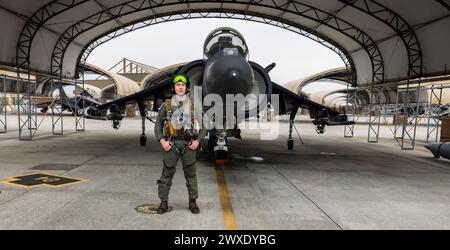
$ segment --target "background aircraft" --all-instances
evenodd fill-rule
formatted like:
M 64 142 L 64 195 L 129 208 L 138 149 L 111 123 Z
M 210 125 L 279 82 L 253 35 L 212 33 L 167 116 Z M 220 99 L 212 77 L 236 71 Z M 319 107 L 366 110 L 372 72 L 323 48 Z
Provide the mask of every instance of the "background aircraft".
M 62 96 L 53 101 L 51 97 L 47 99 L 49 100 L 37 101 L 37 107 L 41 108 L 41 113 L 46 113 L 52 105 L 57 105 L 61 107 L 61 111 L 68 111 L 75 115 L 79 116 L 83 115 L 83 110 L 90 107 L 95 106 L 101 105 L 101 103 L 94 98 L 91 94 L 86 91 L 83 91 L 79 94 L 70 98 L 66 95 L 64 90 L 61 90 Z

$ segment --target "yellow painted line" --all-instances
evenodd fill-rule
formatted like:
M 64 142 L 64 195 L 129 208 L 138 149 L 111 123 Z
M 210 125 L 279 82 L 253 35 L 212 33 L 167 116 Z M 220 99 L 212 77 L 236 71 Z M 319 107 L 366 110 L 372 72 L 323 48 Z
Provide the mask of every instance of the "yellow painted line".
M 231 202 L 229 192 L 226 183 L 225 177 L 223 173 L 222 169 L 220 166 L 216 166 L 216 177 L 218 185 L 221 204 L 224 220 L 225 230 L 236 230 L 238 229 L 236 221 L 236 217 L 235 217 Z

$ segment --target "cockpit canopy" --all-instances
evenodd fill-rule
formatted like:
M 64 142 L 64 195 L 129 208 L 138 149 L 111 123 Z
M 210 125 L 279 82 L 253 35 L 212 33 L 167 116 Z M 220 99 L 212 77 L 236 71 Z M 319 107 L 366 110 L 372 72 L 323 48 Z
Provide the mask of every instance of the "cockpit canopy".
M 214 30 L 208 35 L 205 41 L 204 46 L 204 57 L 209 58 L 218 52 L 223 51 L 224 55 L 238 55 L 238 53 L 246 59 L 248 55 L 248 49 L 245 40 L 241 34 L 236 30 L 232 28 L 226 27 L 222 27 Z

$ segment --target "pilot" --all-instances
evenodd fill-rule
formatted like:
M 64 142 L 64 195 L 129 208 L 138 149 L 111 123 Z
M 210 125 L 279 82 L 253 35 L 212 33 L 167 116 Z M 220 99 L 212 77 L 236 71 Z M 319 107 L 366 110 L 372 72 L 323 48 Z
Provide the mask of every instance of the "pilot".
M 163 149 L 163 169 L 162 174 L 158 182 L 158 194 L 161 201 L 160 205 L 157 211 L 158 214 L 162 214 L 173 209 L 168 205 L 168 197 L 176 167 L 179 158 L 181 158 L 185 178 L 189 196 L 189 208 L 192 213 L 197 214 L 201 211 L 196 202 L 198 195 L 198 191 L 196 171 L 196 164 L 197 152 L 200 142 L 199 140 L 204 140 L 207 130 L 201 126 L 197 132 L 194 128 L 194 118 L 193 113 L 194 109 L 193 102 L 189 93 L 189 80 L 186 76 L 179 74 L 174 77 L 172 81 L 174 94 L 171 99 L 166 100 L 159 109 L 159 113 L 155 125 L 155 136 L 160 143 Z

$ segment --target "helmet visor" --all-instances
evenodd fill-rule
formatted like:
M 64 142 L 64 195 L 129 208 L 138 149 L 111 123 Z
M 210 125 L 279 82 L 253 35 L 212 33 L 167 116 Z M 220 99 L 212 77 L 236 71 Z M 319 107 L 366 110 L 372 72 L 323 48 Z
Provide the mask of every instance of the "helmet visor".
M 180 82 L 180 81 L 184 83 L 185 84 L 187 84 L 188 81 L 186 77 L 182 75 L 178 75 L 174 77 L 173 82 L 174 84 Z

